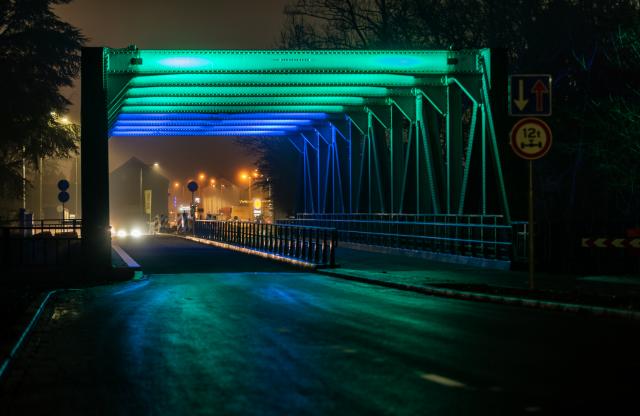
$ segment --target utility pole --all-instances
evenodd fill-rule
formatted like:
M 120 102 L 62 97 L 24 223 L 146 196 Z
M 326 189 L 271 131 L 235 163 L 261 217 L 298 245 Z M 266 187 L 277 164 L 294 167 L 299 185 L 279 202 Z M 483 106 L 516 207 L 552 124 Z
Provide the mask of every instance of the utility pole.
M 23 148 L 22 167 L 22 206 L 23 210 L 26 210 L 26 163 L 24 155 L 26 150 L 24 146 Z
M 143 189 L 143 169 L 144 168 L 140 167 L 139 178 L 139 199 L 141 210 L 142 218 L 145 218 L 145 222 L 146 221 L 146 217 L 144 208 Z
M 75 160 L 75 207 L 74 211 L 76 219 L 80 218 L 79 217 L 78 207 L 79 195 L 79 186 L 78 182 L 79 178 L 78 173 L 78 155 L 76 155 Z
M 40 219 L 44 219 L 43 202 L 43 184 L 44 158 L 42 157 L 40 158 L 39 181 L 39 215 Z

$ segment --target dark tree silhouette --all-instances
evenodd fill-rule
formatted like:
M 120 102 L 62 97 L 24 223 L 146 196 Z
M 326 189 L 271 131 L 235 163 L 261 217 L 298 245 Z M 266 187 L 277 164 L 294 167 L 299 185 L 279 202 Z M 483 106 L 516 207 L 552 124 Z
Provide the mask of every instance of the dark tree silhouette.
M 22 186 L 22 168 L 23 160 L 31 167 L 37 167 L 37 160 L 42 157 L 64 157 L 77 150 L 77 128 L 57 122 L 57 115 L 65 113 L 70 102 L 60 93 L 60 87 L 71 86 L 80 69 L 80 49 L 85 39 L 79 30 L 67 23 L 60 21 L 51 8 L 56 5 L 68 3 L 72 0 L 0 0 L 0 90 L 2 96 L 0 100 L 0 193 L 18 195 Z
M 456 49 L 489 47 L 507 49 L 510 73 L 550 73 L 553 77 L 553 115 L 549 120 L 554 133 L 554 146 L 549 155 L 536 163 L 537 213 L 541 228 L 545 228 L 547 242 L 558 241 L 556 248 L 545 247 L 550 257 L 555 252 L 566 259 L 555 259 L 556 263 L 575 263 L 569 254 L 570 249 L 580 250 L 577 241 L 592 232 L 600 235 L 623 236 L 626 228 L 640 226 L 640 116 L 640 17 L 640 3 L 636 0 L 597 1 L 557 0 L 540 1 L 516 0 L 292 0 L 285 10 L 286 22 L 281 33 L 280 46 L 287 49 L 327 48 L 382 49 Z M 501 139 L 507 180 L 512 182 L 510 189 L 515 218 L 526 217 L 526 195 L 526 183 L 514 187 L 513 181 L 523 176 L 522 162 L 510 154 L 506 137 Z M 269 161 L 268 148 L 263 151 L 263 161 Z

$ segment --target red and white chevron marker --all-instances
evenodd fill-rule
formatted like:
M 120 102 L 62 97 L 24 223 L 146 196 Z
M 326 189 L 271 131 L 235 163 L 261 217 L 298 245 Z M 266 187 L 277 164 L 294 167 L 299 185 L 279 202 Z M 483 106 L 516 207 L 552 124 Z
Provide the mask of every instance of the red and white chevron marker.
M 585 248 L 635 248 L 640 249 L 640 238 L 634 238 L 630 239 L 622 238 L 613 239 L 607 238 L 582 238 L 581 246 Z

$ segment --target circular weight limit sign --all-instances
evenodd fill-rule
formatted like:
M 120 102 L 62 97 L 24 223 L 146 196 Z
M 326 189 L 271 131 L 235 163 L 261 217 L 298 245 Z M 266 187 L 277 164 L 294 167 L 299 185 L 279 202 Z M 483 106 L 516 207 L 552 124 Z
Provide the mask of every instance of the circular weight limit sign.
M 510 134 L 510 143 L 513 150 L 519 157 L 528 160 L 534 160 L 543 157 L 550 149 L 552 142 L 552 135 L 551 130 L 545 122 L 536 118 L 525 118 L 517 122 L 513 127 Z

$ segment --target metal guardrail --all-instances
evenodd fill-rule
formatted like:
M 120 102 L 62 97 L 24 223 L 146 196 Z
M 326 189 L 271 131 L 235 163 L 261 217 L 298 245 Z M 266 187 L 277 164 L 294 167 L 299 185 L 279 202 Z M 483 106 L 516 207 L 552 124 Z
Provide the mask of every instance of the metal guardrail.
M 82 260 L 80 230 L 76 224 L 68 225 L 64 224 L 52 225 L 41 225 L 37 227 L 0 227 L 0 265 L 4 268 L 14 269 L 40 267 L 65 267 L 79 265 Z
M 318 265 L 335 266 L 335 251 L 337 246 L 338 234 L 336 228 L 296 225 L 274 224 L 247 222 L 211 220 L 200 220 L 195 222 L 194 236 L 210 240 L 252 249 L 281 256 L 287 257 Z
M 56 235 L 74 233 L 78 236 L 81 236 L 82 223 L 82 219 L 67 219 L 63 220 L 59 219 L 42 219 L 38 220 L 33 220 L 25 224 L 15 221 L 4 223 L 0 223 L 1 228 L 9 227 L 10 228 L 23 228 L 25 236 L 29 236 L 33 235 L 42 234 L 51 236 Z
M 503 216 L 491 215 L 406 214 L 298 214 L 295 219 L 277 220 L 278 224 L 315 226 L 337 228 L 338 238 L 342 241 L 371 245 L 437 252 L 459 255 L 503 260 L 512 259 L 512 226 L 503 223 Z

